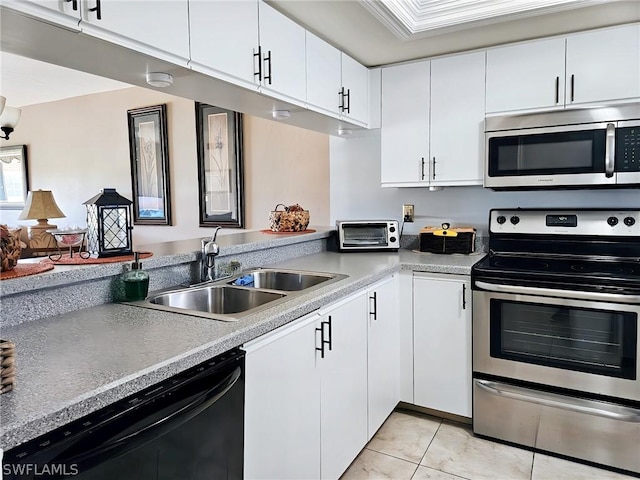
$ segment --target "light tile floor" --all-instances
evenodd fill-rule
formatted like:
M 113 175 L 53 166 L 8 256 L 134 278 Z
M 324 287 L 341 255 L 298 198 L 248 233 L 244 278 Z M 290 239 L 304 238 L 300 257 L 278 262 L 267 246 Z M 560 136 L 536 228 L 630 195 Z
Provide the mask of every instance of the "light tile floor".
M 475 437 L 470 426 L 412 412 L 395 411 L 388 419 L 343 475 L 340 480 L 384 479 L 401 480 L 562 480 L 621 480 L 635 478 L 585 465 Z

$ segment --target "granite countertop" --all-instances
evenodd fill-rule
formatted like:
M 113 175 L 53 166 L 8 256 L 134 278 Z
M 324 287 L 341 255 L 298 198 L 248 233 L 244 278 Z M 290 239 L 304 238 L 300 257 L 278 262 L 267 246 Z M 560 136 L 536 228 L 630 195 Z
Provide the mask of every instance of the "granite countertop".
M 435 255 L 402 250 L 395 253 L 346 253 L 324 252 L 300 257 L 268 266 L 345 274 L 347 278 L 293 297 L 287 301 L 247 316 L 238 322 L 226 322 L 115 303 L 102 305 L 4 328 L 2 334 L 17 344 L 17 369 L 16 386 L 13 391 L 0 396 L 0 448 L 7 449 L 36 437 L 229 350 L 373 283 L 401 269 L 436 273 L 469 274 L 472 267 L 483 255 Z

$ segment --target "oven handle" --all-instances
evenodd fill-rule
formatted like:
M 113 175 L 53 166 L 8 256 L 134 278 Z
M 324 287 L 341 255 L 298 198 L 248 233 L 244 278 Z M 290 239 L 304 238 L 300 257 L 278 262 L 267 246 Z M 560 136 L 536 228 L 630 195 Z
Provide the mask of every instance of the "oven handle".
M 544 406 L 561 409 L 577 413 L 587 414 L 613 420 L 631 423 L 640 423 L 640 410 L 622 406 L 610 406 L 611 410 L 604 409 L 602 403 L 589 400 L 558 395 L 544 392 L 534 391 L 529 389 L 507 385 L 476 379 L 475 382 L 478 388 L 490 394 Z
M 475 285 L 480 288 L 489 291 L 501 293 L 526 294 L 552 297 L 582 299 L 583 300 L 604 301 L 628 304 L 636 304 L 640 303 L 640 295 L 631 295 L 591 292 L 584 291 L 564 290 L 545 288 L 519 286 L 495 284 L 476 280 Z

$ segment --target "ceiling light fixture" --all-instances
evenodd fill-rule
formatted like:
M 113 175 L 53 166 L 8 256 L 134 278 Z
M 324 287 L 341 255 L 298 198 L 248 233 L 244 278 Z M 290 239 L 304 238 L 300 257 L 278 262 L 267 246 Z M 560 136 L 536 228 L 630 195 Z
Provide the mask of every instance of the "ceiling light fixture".
M 0 136 L 3 139 L 8 140 L 10 135 L 14 130 L 18 123 L 21 115 L 21 110 L 17 108 L 8 106 L 4 106 L 0 115 L 0 129 L 4 134 L 4 136 Z
M 288 110 L 273 110 L 272 113 L 272 118 L 275 120 L 284 120 L 290 118 L 291 114 L 292 113 Z
M 173 77 L 171 74 L 163 72 L 150 72 L 146 74 L 146 81 L 148 85 L 155 87 L 161 88 L 165 88 L 173 85 Z
M 338 129 L 338 135 L 341 136 L 347 136 L 352 135 L 353 131 L 350 129 L 341 127 L 339 128 Z

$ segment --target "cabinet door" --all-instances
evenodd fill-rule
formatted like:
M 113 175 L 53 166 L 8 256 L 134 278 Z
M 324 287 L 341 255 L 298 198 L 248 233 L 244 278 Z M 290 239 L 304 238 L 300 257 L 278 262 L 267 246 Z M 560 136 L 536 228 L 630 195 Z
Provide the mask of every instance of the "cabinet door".
M 431 61 L 431 127 L 430 150 L 431 154 L 430 183 L 437 185 L 480 185 L 483 181 L 483 159 L 485 104 L 485 52 L 476 52 Z
M 161 59 L 185 66 L 189 58 L 189 13 L 187 0 L 130 0 L 126 1 L 114 0 L 81 0 L 83 3 L 81 28 L 83 32 Z
M 397 276 L 393 276 L 368 290 L 369 307 L 368 312 L 368 437 L 370 440 L 396 406 L 399 400 L 398 380 L 399 376 L 399 317 L 397 297 L 398 284 Z
M 338 479 L 365 445 L 367 440 L 367 348 L 366 295 L 362 293 L 322 313 L 322 325 L 324 338 L 330 341 L 330 347 L 326 345 L 324 358 L 319 358 L 321 381 L 321 479 Z
M 320 382 L 316 365 L 316 330 L 319 316 L 313 315 L 297 321 L 294 325 L 285 327 L 265 340 L 260 339 L 244 346 L 247 352 L 245 374 L 245 423 L 244 476 L 248 479 L 295 479 L 320 477 Z
M 35 17 L 48 23 L 50 23 L 74 30 L 80 30 L 79 25 L 81 14 L 81 0 L 72 1 L 52 0 L 2 0 L 2 6 Z
M 306 56 L 307 60 L 306 67 L 307 97 L 307 102 L 311 105 L 327 111 L 336 116 L 339 114 L 341 79 L 341 52 L 337 49 L 318 37 L 307 31 L 306 36 Z
M 286 98 L 302 102 L 306 101 L 306 74 L 305 29 L 271 7 L 260 1 L 259 6 L 259 38 L 262 51 L 262 71 L 263 75 L 262 84 L 264 89 L 280 94 Z
M 367 68 L 343 52 L 341 53 L 342 75 L 342 86 L 346 95 L 343 104 L 343 113 L 345 117 L 359 122 L 364 125 L 368 124 L 369 110 L 369 72 Z
M 554 38 L 521 44 L 489 49 L 487 55 L 486 113 L 537 109 L 564 108 L 565 38 Z
M 471 300 L 470 281 L 457 277 L 452 280 L 414 275 L 414 392 L 416 405 L 466 417 L 472 417 L 471 350 Z
M 233 1 L 229 0 L 208 1 L 190 0 L 189 5 L 191 67 L 195 70 L 207 73 L 212 69 L 212 74 L 224 78 L 228 76 L 231 81 L 250 88 L 257 88 L 258 80 L 254 75 L 259 61 L 253 57 L 258 47 L 258 0 Z
M 429 129 L 429 105 L 430 61 L 423 61 L 382 69 L 382 78 L 381 181 L 383 185 L 405 184 L 428 185 Z
M 569 36 L 567 40 L 567 105 L 616 101 L 637 101 L 640 96 L 640 25 L 631 25 Z

